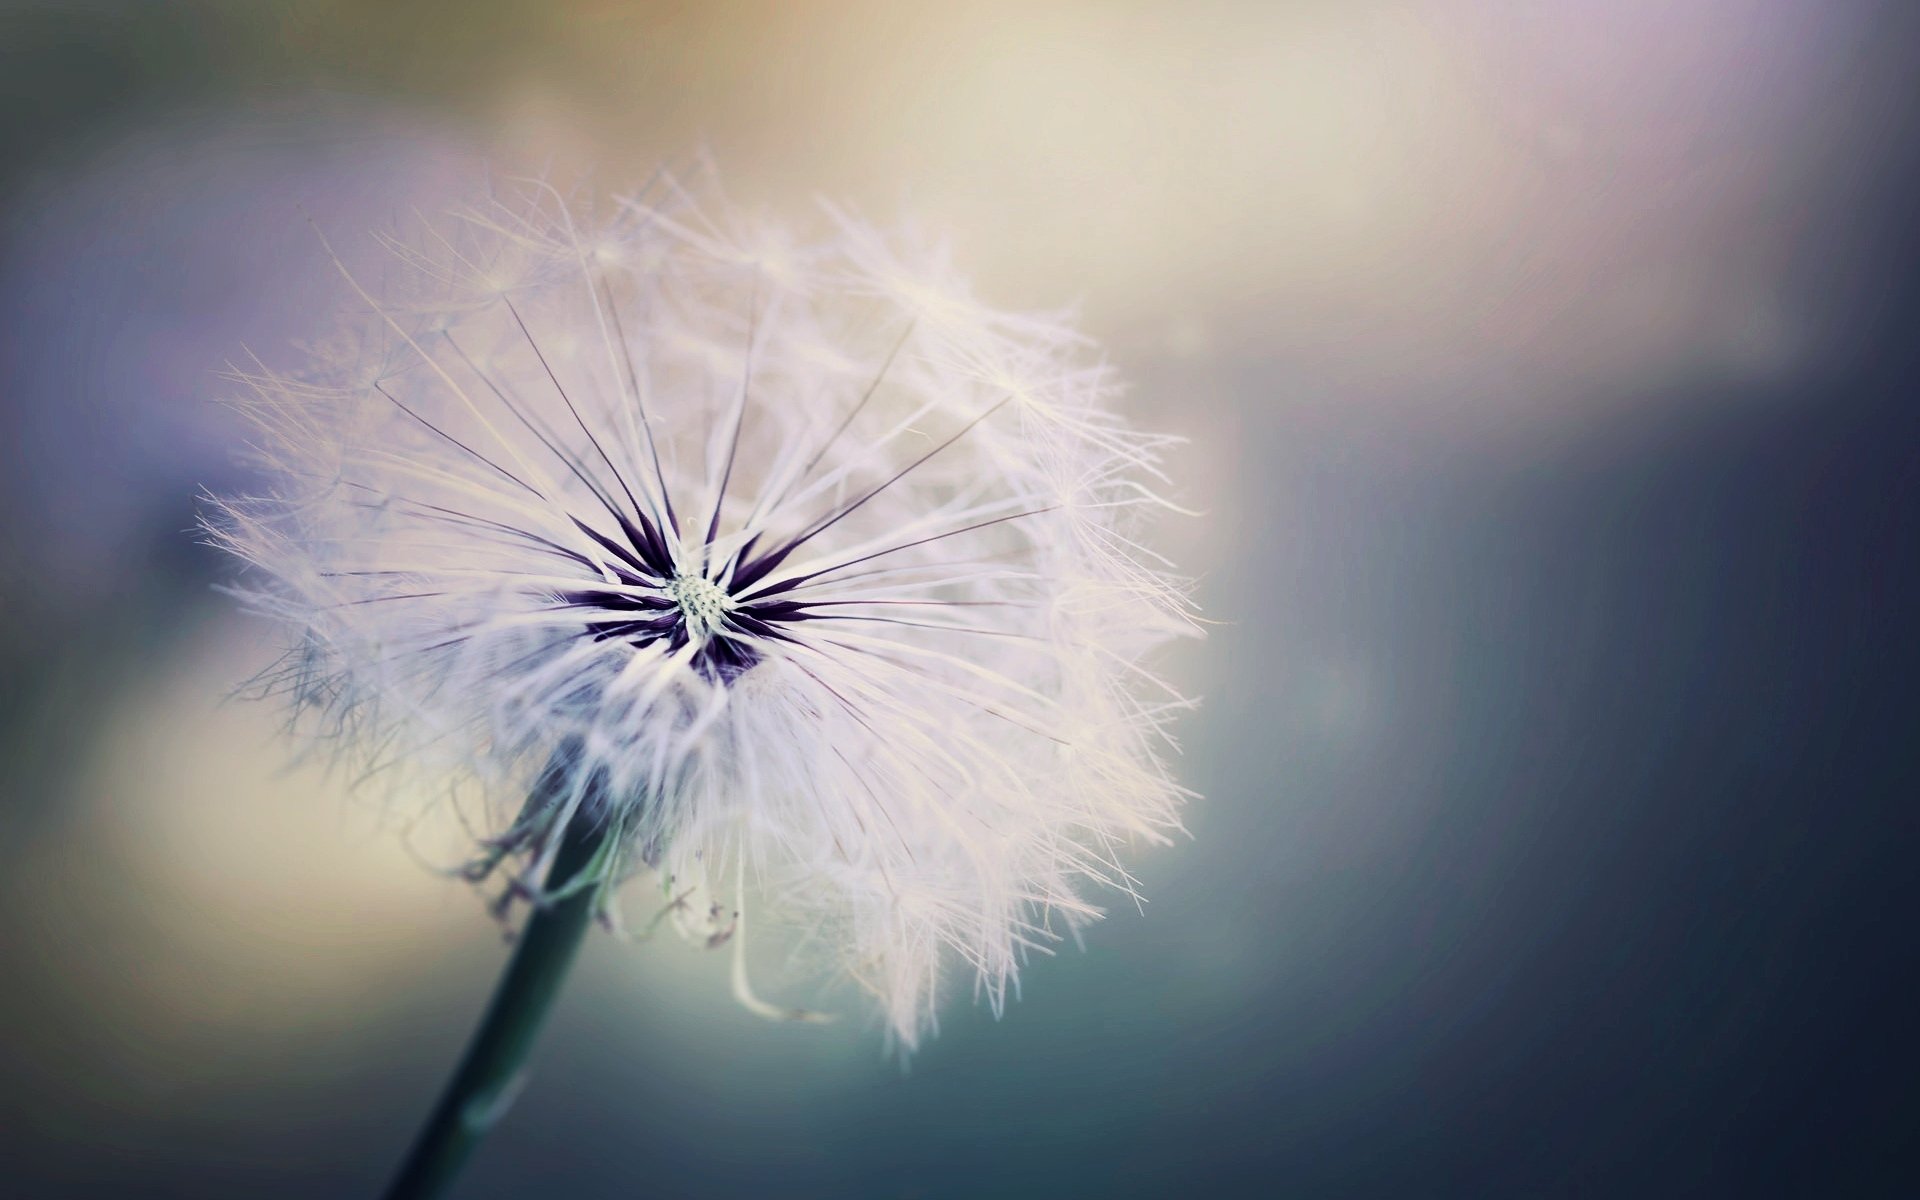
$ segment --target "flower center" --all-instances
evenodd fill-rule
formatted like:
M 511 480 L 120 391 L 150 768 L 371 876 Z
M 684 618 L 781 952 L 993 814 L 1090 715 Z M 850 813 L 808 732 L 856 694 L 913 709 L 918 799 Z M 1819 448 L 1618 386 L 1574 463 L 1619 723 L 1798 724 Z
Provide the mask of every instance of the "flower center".
M 679 608 L 690 637 L 696 641 L 703 641 L 711 637 L 724 622 L 725 616 L 735 608 L 735 601 L 719 586 L 705 577 L 696 575 L 677 575 L 667 584 L 667 590 Z

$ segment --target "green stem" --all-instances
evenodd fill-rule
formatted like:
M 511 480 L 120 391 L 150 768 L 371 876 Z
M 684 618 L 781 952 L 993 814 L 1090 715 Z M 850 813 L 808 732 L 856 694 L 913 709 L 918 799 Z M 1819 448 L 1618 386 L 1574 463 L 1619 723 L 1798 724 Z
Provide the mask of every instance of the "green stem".
M 480 1026 L 388 1191 L 385 1200 L 426 1200 L 443 1195 L 480 1140 L 511 1105 L 524 1078 L 525 1063 L 594 913 L 597 888 L 583 885 L 548 905 L 534 905 L 509 963 L 494 992 Z M 547 878 L 547 891 L 559 891 L 578 878 L 604 848 L 609 827 L 584 815 L 574 817 L 565 830 Z

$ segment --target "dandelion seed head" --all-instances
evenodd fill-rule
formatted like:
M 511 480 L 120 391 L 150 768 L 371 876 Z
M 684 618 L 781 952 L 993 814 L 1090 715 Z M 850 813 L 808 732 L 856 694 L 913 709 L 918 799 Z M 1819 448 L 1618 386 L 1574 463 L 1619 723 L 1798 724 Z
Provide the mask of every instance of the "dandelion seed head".
M 1122 858 L 1175 829 L 1185 793 L 1165 767 L 1171 721 L 1189 702 L 1152 671 L 1155 650 L 1194 629 L 1182 582 L 1144 542 L 1165 485 L 1159 462 L 1172 439 L 1134 430 L 1113 411 L 1114 375 L 1063 316 L 997 312 L 974 300 L 940 246 L 827 209 L 814 229 L 749 217 L 704 197 L 712 190 L 664 175 L 617 205 L 531 183 L 382 240 L 394 258 L 375 283 L 343 269 L 355 303 L 298 369 L 236 366 L 240 408 L 255 422 L 262 492 L 216 501 L 212 535 L 253 569 L 239 593 L 294 632 L 293 650 L 268 682 L 291 697 L 306 732 L 378 780 L 467 779 L 495 801 L 468 877 L 507 873 L 507 901 L 561 886 L 596 886 L 611 918 L 626 877 L 651 875 L 656 912 L 700 943 L 740 950 L 748 931 L 786 930 L 833 971 L 873 993 L 892 1033 L 908 1048 L 930 1027 L 943 983 L 960 971 L 998 1011 L 1020 965 L 1099 915 L 1097 892 L 1139 898 Z M 576 819 L 605 822 L 617 835 L 586 881 L 543 878 L 560 830 Z M 736 959 L 735 990 L 753 1010 L 791 1018 L 802 1010 L 758 999 Z

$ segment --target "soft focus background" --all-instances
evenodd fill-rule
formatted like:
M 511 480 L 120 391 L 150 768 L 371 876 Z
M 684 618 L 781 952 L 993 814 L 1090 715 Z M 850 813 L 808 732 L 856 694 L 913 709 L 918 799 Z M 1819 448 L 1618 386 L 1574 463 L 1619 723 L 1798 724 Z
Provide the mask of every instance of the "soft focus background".
M 431 871 L 337 779 L 286 767 L 274 710 L 225 698 L 275 647 L 211 590 L 228 570 L 192 537 L 196 488 L 239 484 L 217 369 L 249 349 L 280 362 L 342 297 L 301 212 L 350 245 L 411 207 L 440 208 L 494 165 L 637 179 L 660 159 L 710 147 L 736 200 L 797 208 L 826 193 L 882 219 L 910 210 L 951 229 L 983 295 L 1016 308 L 1075 301 L 1133 383 L 1131 416 L 1193 439 L 1177 470 L 1204 518 L 1166 529 L 1219 628 L 1163 665 L 1208 702 L 1184 727 L 1193 840 L 1136 858 L 1152 902 L 1095 928 L 1086 951 L 1035 964 L 1003 1021 L 955 996 L 938 1039 L 903 1073 L 859 1017 L 823 1029 L 763 1025 L 726 999 L 725 963 L 675 942 L 591 944 L 520 1106 L 477 1157 L 463 1197 L 1884 1196 L 1920 1194 L 1914 1077 L 1917 504 L 1920 319 L 1914 5 L 1781 0 L 1071 3 L 110 3 L 0 4 L 0 1175 L 6 1197 L 350 1197 L 375 1195 L 471 1026 L 504 951 L 477 898 Z

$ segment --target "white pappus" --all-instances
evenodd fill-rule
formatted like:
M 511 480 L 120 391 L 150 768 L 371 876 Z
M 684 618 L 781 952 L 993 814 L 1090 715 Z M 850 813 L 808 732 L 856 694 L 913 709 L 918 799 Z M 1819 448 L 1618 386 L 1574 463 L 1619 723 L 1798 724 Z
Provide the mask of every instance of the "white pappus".
M 677 912 L 717 916 L 710 939 L 725 940 L 749 895 L 757 928 L 787 925 L 876 998 L 892 1031 L 909 1049 L 931 1026 L 944 965 L 963 962 L 997 1011 L 1021 962 L 1096 915 L 1088 885 L 1134 892 L 1119 855 L 1128 844 L 1165 840 L 1186 794 L 1164 767 L 1170 717 L 1188 703 L 1144 664 L 1155 647 L 1196 627 L 1180 580 L 1136 539 L 1160 499 L 1158 460 L 1172 439 L 1135 432 L 1109 409 L 1117 385 L 1094 347 L 1059 318 L 999 313 L 974 301 L 938 247 L 825 209 L 812 233 L 750 216 L 663 172 L 640 195 L 612 201 L 529 182 L 385 241 L 393 255 L 377 284 L 342 267 L 357 302 L 301 370 L 237 369 L 263 480 L 261 495 L 216 499 L 208 527 L 252 568 L 242 596 L 295 630 L 297 646 L 269 681 L 292 696 L 308 732 L 391 778 L 464 777 L 498 800 L 469 875 L 508 874 L 507 900 L 593 886 L 611 915 L 615 883 L 651 869 Z M 605 823 L 615 833 L 584 879 L 545 879 L 561 831 L 574 821 Z

